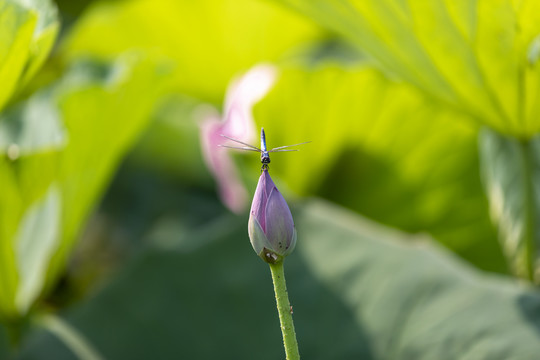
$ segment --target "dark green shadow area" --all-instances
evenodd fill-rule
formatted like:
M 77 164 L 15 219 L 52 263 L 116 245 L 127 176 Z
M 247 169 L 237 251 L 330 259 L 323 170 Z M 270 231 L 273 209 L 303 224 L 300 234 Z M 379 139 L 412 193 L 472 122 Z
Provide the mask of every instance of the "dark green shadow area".
M 538 333 L 540 337 L 540 293 L 528 293 L 522 295 L 517 299 L 517 303 L 522 313 L 523 319 L 527 321 Z
M 301 354 L 304 359 L 324 359 L 479 360 L 536 359 L 540 349 L 540 335 L 536 324 L 540 323 L 540 296 L 536 290 L 505 277 L 488 275 L 473 268 L 446 251 L 426 236 L 415 236 L 387 228 L 326 202 L 313 199 L 292 210 L 299 236 L 296 251 L 286 260 L 285 267 Z M 107 359 L 280 359 L 284 355 L 269 269 L 253 252 L 248 240 L 245 217 L 223 213 L 198 224 L 175 223 L 169 215 L 162 221 L 155 221 L 138 250 L 107 284 L 93 296 L 71 306 L 59 314 L 83 334 Z M 44 331 L 34 331 L 29 337 L 19 359 L 74 359 L 73 355 L 56 339 Z
M 93 298 L 79 304 L 63 314 L 68 321 L 82 332 L 107 359 L 165 359 L 174 358 L 197 359 L 282 359 L 284 354 L 269 268 L 254 253 L 248 241 L 245 218 L 230 217 L 222 233 L 215 233 L 212 239 L 192 252 L 183 250 L 190 247 L 184 244 L 176 247 L 169 245 L 168 249 L 150 248 L 143 252 L 100 292 Z M 293 255 L 286 261 L 286 273 L 302 357 L 309 359 L 371 359 L 367 338 L 354 319 L 353 315 L 336 296 L 331 293 L 311 275 L 300 256 Z M 48 333 L 39 331 L 32 334 L 20 359 L 74 359 L 73 355 Z M 192 239 L 201 238 L 195 231 Z M 199 231 L 207 233 L 202 226 Z
M 9 346 L 8 335 L 6 329 L 3 325 L 0 324 L 0 359 L 7 359 L 9 355 Z

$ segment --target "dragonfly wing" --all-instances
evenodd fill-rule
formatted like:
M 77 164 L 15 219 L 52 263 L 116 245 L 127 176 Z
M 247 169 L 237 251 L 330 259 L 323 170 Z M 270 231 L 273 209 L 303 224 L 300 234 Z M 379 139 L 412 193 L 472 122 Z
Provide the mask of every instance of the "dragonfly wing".
M 269 151 L 267 152 L 284 152 L 299 151 L 298 149 L 273 149 Z
M 309 143 L 312 141 L 306 141 L 308 142 L 304 142 L 296 144 L 283 146 L 277 147 L 270 150 L 271 151 L 273 151 L 286 148 L 300 145 Z
M 258 151 L 260 152 L 262 151 L 258 148 L 249 144 L 243 142 L 227 136 L 223 134 L 220 134 L 220 136 L 227 138 L 227 139 L 235 142 L 246 146 L 250 148 L 254 151 Z
M 224 145 L 219 144 L 218 147 L 221 147 L 234 149 L 245 150 L 249 151 L 260 152 L 258 149 L 254 149 L 250 147 L 240 147 Z

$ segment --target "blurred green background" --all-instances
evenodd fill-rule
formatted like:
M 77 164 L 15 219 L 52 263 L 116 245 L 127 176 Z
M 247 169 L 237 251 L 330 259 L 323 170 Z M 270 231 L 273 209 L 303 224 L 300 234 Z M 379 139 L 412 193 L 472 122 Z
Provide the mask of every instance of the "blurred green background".
M 204 163 L 200 140 L 200 109 L 211 106 L 223 114 L 230 84 L 259 63 L 271 64 L 279 71 L 275 85 L 252 109 L 257 129 L 264 126 L 270 147 L 310 141 L 297 152 L 272 155 L 271 176 L 290 204 L 298 234 L 297 248 L 285 263 L 300 352 L 304 359 L 537 359 L 540 352 L 540 113 L 540 3 L 535 0 L 152 0 L 96 1 L 0 0 L 0 359 L 276 359 L 285 357 L 268 267 L 252 251 L 247 234 L 248 209 L 236 215 L 220 202 L 214 179 Z M 260 167 L 257 155 L 234 153 L 234 162 L 249 194 L 254 193 Z

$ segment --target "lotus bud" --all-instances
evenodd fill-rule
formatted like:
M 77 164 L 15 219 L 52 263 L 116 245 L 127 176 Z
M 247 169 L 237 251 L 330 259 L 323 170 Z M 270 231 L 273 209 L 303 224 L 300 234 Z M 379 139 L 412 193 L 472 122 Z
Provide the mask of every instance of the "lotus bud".
M 258 256 L 268 263 L 277 263 L 290 254 L 295 248 L 297 235 L 292 216 L 289 208 L 285 200 L 273 182 L 269 174 L 267 169 L 264 169 L 259 179 L 252 203 L 248 225 L 248 230 L 251 243 Z

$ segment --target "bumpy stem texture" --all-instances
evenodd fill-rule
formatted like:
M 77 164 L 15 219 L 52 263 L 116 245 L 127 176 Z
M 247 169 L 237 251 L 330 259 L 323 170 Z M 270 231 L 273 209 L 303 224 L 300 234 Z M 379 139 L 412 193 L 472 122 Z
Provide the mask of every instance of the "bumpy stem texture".
M 286 356 L 286 360 L 298 360 L 300 359 L 292 315 L 292 309 L 289 302 L 284 274 L 283 261 L 281 261 L 275 264 L 269 264 L 271 270 L 274 288 L 281 327 Z

